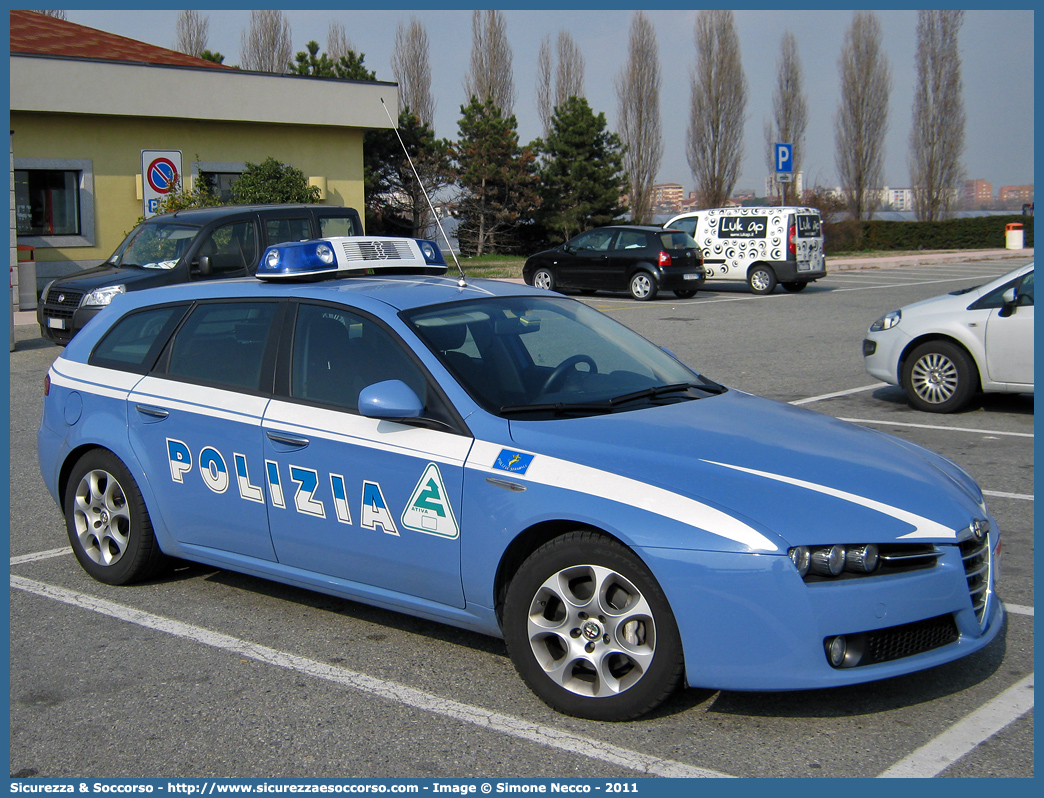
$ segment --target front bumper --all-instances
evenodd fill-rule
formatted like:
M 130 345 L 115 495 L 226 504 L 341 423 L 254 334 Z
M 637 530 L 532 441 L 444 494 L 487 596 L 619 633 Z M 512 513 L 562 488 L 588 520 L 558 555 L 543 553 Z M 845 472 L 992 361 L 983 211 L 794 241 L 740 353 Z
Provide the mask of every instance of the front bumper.
M 978 619 L 960 549 L 957 544 L 936 544 L 945 552 L 934 567 L 906 573 L 811 583 L 803 582 L 787 556 L 644 549 L 638 552 L 655 573 L 672 606 L 684 646 L 687 683 L 693 687 L 736 690 L 798 690 L 855 684 L 913 672 L 958 659 L 988 645 L 1002 629 L 1003 608 L 994 590 L 997 532 L 992 532 L 989 541 L 991 567 L 985 606 Z M 906 645 L 887 640 L 921 633 L 921 627 L 934 624 L 955 628 L 947 643 L 911 647 L 912 653 L 876 663 L 837 668 L 828 663 L 826 642 L 837 635 L 856 636 L 872 632 L 887 645 Z
M 868 332 L 863 342 L 862 351 L 866 371 L 875 378 L 892 385 L 900 385 L 901 357 L 910 340 L 901 330 L 894 328 L 890 330 L 878 332 Z
M 54 343 L 65 344 L 81 329 L 104 308 L 97 306 L 69 308 L 55 305 L 49 302 L 45 304 L 39 304 L 37 311 L 37 319 L 40 326 L 41 336 Z

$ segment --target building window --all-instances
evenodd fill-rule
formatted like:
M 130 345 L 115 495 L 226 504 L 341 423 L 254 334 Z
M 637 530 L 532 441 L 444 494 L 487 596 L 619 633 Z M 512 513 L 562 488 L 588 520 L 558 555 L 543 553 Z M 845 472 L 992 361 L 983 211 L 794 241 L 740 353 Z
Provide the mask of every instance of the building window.
M 246 162 L 212 162 L 194 161 L 191 165 L 192 185 L 195 186 L 197 180 L 203 182 L 222 204 L 232 204 L 231 186 L 242 174 L 246 168 Z
M 18 243 L 39 247 L 62 247 L 95 246 L 94 222 L 93 169 L 91 160 L 57 159 L 16 159 L 14 165 L 15 210 Z

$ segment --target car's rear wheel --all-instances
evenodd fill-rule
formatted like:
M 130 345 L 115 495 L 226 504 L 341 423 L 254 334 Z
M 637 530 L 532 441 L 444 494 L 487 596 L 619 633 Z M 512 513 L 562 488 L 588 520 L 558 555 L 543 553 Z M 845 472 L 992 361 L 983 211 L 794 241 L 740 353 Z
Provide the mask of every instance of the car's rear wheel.
M 66 488 L 64 503 L 68 536 L 75 555 L 84 569 L 97 580 L 108 584 L 119 585 L 142 580 L 155 575 L 166 565 L 167 559 L 158 546 L 146 507 L 134 479 L 119 458 L 107 450 L 95 449 L 84 455 L 75 465 Z
M 698 290 L 692 289 L 687 289 L 685 290 L 674 290 L 674 293 L 678 298 L 685 299 L 691 298 L 695 296 Z
M 943 340 L 927 342 L 916 347 L 904 361 L 902 372 L 902 385 L 910 402 L 915 408 L 929 412 L 944 413 L 957 411 L 969 402 L 978 388 L 978 373 L 974 362 L 965 350 L 956 344 Z
M 785 290 L 792 293 L 796 293 L 804 290 L 809 284 L 807 281 L 791 281 L 781 283 L 781 284 Z
M 554 290 L 555 284 L 555 280 L 553 274 L 545 268 L 541 268 L 536 271 L 533 276 L 533 283 L 534 287 L 545 290 Z
M 654 299 L 658 291 L 658 286 L 654 277 L 646 271 L 640 271 L 631 277 L 629 288 L 632 297 L 639 301 L 648 301 Z
M 777 279 L 775 273 L 769 266 L 762 264 L 757 264 L 751 268 L 748 274 L 748 284 L 752 292 L 760 295 L 771 294 L 774 290 L 777 284 Z
M 597 532 L 576 531 L 551 540 L 526 558 L 507 589 L 503 621 L 504 635 L 515 667 L 528 686 L 551 707 L 567 714 L 596 720 L 619 721 L 635 718 L 659 706 L 677 687 L 683 672 L 682 648 L 673 613 L 658 583 L 641 560 L 619 543 Z

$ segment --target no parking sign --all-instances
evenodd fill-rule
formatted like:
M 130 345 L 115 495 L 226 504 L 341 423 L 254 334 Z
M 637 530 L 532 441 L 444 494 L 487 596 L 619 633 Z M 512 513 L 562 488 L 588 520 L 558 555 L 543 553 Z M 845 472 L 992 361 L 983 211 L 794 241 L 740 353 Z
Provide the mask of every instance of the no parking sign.
M 181 151 L 141 150 L 143 189 L 143 217 L 148 218 L 156 215 L 159 204 L 179 179 L 181 174 L 182 155 Z

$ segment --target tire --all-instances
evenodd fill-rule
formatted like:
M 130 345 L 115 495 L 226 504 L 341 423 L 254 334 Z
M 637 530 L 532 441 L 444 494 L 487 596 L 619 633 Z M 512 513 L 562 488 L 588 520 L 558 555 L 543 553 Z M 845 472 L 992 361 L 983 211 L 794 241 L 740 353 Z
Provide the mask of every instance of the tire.
M 782 287 L 788 292 L 795 293 L 803 291 L 809 284 L 806 280 L 801 282 L 785 282 L 781 283 Z
M 649 301 L 655 298 L 658 292 L 658 286 L 656 280 L 649 272 L 643 271 L 638 271 L 630 278 L 629 288 L 631 296 L 636 300 L 641 301 Z
M 102 449 L 95 449 L 84 455 L 73 468 L 65 493 L 64 502 L 68 536 L 75 555 L 85 571 L 98 581 L 113 585 L 121 585 L 149 578 L 159 573 L 168 562 L 158 546 L 148 512 L 135 481 L 121 461 L 112 453 Z
M 923 411 L 939 413 L 955 412 L 967 405 L 978 389 L 979 377 L 974 361 L 962 347 L 947 340 L 935 340 L 919 345 L 904 359 L 902 371 L 902 385 L 912 406 Z
M 770 294 L 774 291 L 777 284 L 777 279 L 774 272 L 769 266 L 762 264 L 757 264 L 751 268 L 748 274 L 748 284 L 752 293 L 760 295 L 765 295 Z
M 693 289 L 687 289 L 685 290 L 674 290 L 675 296 L 681 299 L 688 299 L 693 297 L 697 294 L 697 290 Z
M 502 626 L 509 652 L 518 673 L 535 694 L 555 710 L 578 717 L 604 721 L 627 721 L 651 711 L 676 690 L 683 673 L 682 647 L 674 616 L 663 592 L 645 565 L 627 548 L 600 533 L 578 530 L 545 543 L 525 560 L 507 589 Z
M 553 275 L 547 268 L 540 268 L 533 274 L 533 286 L 540 289 L 547 290 L 554 290 L 555 286 L 555 280 Z

